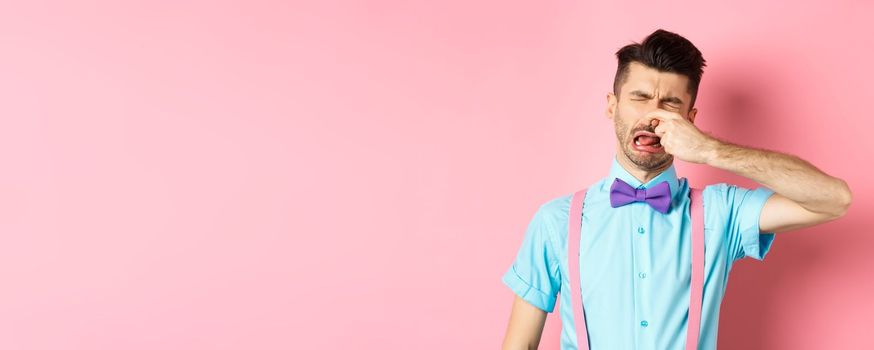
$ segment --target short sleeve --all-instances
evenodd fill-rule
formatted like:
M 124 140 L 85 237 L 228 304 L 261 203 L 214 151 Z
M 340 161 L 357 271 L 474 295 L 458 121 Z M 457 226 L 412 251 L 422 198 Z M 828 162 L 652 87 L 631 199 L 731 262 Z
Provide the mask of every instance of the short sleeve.
M 532 305 L 548 312 L 553 312 L 560 286 L 559 266 L 557 256 L 550 238 L 555 229 L 545 218 L 543 205 L 535 214 L 528 225 L 521 245 L 512 264 L 503 276 L 502 282 L 517 295 Z
M 727 210 L 728 220 L 727 228 L 730 245 L 730 256 L 737 260 L 747 257 L 762 261 L 769 251 L 775 238 L 775 232 L 761 232 L 759 225 L 762 208 L 768 199 L 774 192 L 766 187 L 759 187 L 751 189 L 723 183 L 717 185 Z

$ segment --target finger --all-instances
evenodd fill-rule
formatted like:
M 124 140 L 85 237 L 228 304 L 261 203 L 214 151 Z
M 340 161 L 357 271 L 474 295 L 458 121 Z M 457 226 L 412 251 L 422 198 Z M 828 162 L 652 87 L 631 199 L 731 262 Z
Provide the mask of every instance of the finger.
M 662 119 L 663 120 L 661 116 L 652 112 L 650 112 L 644 116 L 644 124 L 647 125 L 657 126 L 657 125 L 661 124 Z
M 662 114 L 657 111 L 653 111 L 645 115 L 643 119 L 644 119 L 644 125 L 650 125 L 655 127 L 656 126 L 663 124 L 664 121 L 668 120 L 668 118 L 665 118 Z
M 664 121 L 681 118 L 678 114 L 660 108 L 647 113 L 644 117 L 647 123 L 652 123 L 652 119 L 658 120 L 660 123 Z

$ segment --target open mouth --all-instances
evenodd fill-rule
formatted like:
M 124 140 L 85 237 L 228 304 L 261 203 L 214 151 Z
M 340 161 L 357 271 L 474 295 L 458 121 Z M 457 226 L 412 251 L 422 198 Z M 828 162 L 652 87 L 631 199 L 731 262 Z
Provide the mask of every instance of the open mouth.
M 635 149 L 646 152 L 653 153 L 663 152 L 662 144 L 661 146 L 660 142 L 660 138 L 654 134 L 644 131 L 640 131 L 635 134 L 633 140 L 633 144 Z

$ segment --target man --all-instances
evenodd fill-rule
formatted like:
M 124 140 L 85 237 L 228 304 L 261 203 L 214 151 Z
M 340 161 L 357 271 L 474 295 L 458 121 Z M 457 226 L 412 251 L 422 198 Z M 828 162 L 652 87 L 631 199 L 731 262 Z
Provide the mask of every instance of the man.
M 583 208 L 580 259 L 581 288 L 590 348 L 594 350 L 647 349 L 685 349 L 690 289 L 690 187 L 685 178 L 678 178 L 673 163 L 675 157 L 683 161 L 705 164 L 752 179 L 762 185 L 754 190 L 723 183 L 706 186 L 703 190 L 705 270 L 699 340 L 699 349 L 716 349 L 719 311 L 732 263 L 747 256 L 761 261 L 771 247 L 775 233 L 817 225 L 843 216 L 851 202 L 851 193 L 845 181 L 826 174 L 805 161 L 791 155 L 740 146 L 714 138 L 693 126 L 697 112 L 694 105 L 705 61 L 697 48 L 681 35 L 658 29 L 640 42 L 626 46 L 617 51 L 618 65 L 612 93 L 607 94 L 606 116 L 614 121 L 617 144 L 609 175 L 588 187 Z M 567 229 L 571 194 L 542 203 L 527 228 L 524 239 L 512 265 L 501 279 L 516 295 L 502 348 L 506 349 L 536 349 L 539 343 L 547 312 L 552 312 L 560 294 L 561 349 L 577 349 L 568 282 Z M 663 212 L 643 200 L 613 207 L 610 198 L 612 185 L 624 182 L 635 189 L 650 189 L 663 182 L 670 186 L 670 202 Z

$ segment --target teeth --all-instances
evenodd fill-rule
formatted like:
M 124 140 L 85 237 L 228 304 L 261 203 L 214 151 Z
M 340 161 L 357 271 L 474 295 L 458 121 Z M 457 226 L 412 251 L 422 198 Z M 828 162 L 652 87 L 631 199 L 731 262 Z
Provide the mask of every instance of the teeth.
M 659 143 L 657 143 L 655 144 L 649 145 L 654 148 L 660 148 L 663 146 Z M 634 144 L 635 143 L 638 146 L 642 146 L 639 141 L 635 140 Z

